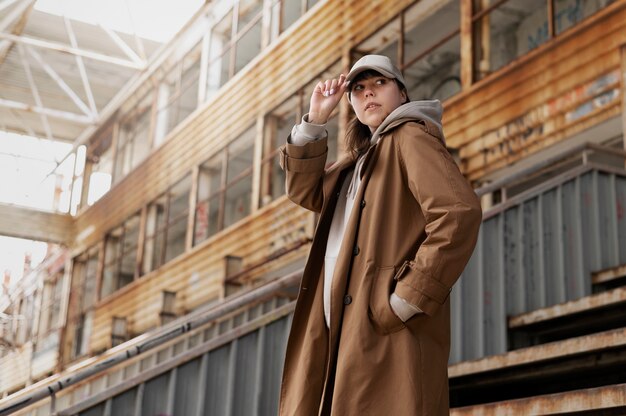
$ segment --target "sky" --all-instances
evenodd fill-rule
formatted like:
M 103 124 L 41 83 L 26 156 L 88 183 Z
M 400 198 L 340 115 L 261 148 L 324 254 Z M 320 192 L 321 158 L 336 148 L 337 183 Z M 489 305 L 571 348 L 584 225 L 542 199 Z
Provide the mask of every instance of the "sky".
M 68 17 L 89 23 L 100 24 L 117 31 L 131 34 L 135 32 L 141 37 L 160 42 L 165 42 L 173 37 L 205 1 L 201 0 L 62 0 L 38 0 L 34 7 L 38 10 L 63 16 L 64 10 Z
M 0 131 L 0 178 L 5 178 L 0 185 L 0 203 L 12 204 L 50 211 L 56 208 L 63 212 L 70 211 L 69 191 L 69 181 L 75 161 L 71 157 L 58 171 L 64 175 L 61 187 L 66 190 L 62 193 L 57 207 L 53 206 L 55 182 L 61 178 L 47 175 L 71 148 L 71 144 L 51 141 Z M 160 42 L 168 42 L 203 4 L 203 0 L 39 0 L 35 4 L 36 10 L 59 15 L 66 14 L 69 18 L 95 24 L 101 24 L 114 30 L 130 34 L 135 33 L 140 37 Z M 46 243 L 0 236 L 0 277 L 8 270 L 12 277 L 12 287 L 22 277 L 25 252 L 31 255 L 33 268 L 44 259 L 47 248 Z M 79 174 L 82 167 L 80 159 L 75 173 Z

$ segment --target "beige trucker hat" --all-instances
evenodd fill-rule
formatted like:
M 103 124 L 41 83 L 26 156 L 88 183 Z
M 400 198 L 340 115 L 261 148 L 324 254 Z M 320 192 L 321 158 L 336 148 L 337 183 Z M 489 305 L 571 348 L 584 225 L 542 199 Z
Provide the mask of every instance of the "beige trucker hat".
M 356 62 L 352 67 L 346 78 L 346 80 L 351 82 L 358 74 L 367 70 L 374 70 L 389 78 L 395 78 L 405 86 L 406 84 L 401 72 L 392 62 L 391 59 L 386 56 L 380 55 L 365 55 Z

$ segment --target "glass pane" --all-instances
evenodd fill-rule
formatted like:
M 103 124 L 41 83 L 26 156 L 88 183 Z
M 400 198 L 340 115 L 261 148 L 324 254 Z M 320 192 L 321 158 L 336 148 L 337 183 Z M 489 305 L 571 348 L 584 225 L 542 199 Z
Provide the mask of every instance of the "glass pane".
M 230 56 L 230 43 L 232 36 L 232 10 L 213 28 L 210 40 L 210 61 L 208 77 L 207 96 L 208 98 L 223 85 L 229 78 Z
M 151 148 L 151 141 L 149 136 L 150 130 L 151 108 L 147 108 L 142 114 L 134 127 L 132 134 L 133 143 L 132 146 L 132 160 L 130 169 L 132 169 L 142 162 L 149 153 Z
M 235 74 L 239 71 L 260 53 L 261 48 L 262 28 L 262 22 L 260 18 L 244 35 L 237 41 L 236 50 Z
M 117 263 L 109 265 L 105 265 L 103 273 L 103 278 L 102 282 L 100 298 L 103 298 L 114 292 L 115 288 L 115 278 L 117 274 Z
M 251 170 L 253 159 L 255 125 L 253 126 L 228 146 L 227 190 L 225 195 L 224 222 L 224 228 L 236 222 L 250 213 L 252 183 Z M 244 172 L 248 172 L 243 179 L 238 179 Z
M 109 264 L 113 262 L 117 259 L 119 255 L 120 243 L 120 237 L 122 233 L 122 228 L 118 228 L 110 233 L 106 238 L 105 255 L 105 264 Z
M 170 191 L 170 202 L 168 218 L 168 222 L 171 222 L 188 212 L 189 198 L 191 187 L 191 178 L 189 175 L 172 187 Z
M 138 240 L 140 220 L 139 214 L 136 214 L 124 223 L 123 251 L 125 253 L 132 250 L 137 246 Z
M 252 181 L 251 171 L 248 175 L 234 184 L 229 186 L 226 192 L 225 197 L 224 222 L 224 228 L 228 227 L 243 218 L 249 215 L 251 203 Z
M 158 234 L 154 237 L 153 242 L 153 254 L 152 259 L 151 266 L 150 270 L 154 270 L 162 265 L 162 260 L 164 233 L 159 231 Z
M 571 27 L 605 7 L 614 2 L 616 0 L 555 0 L 555 33 L 558 34 Z
M 164 228 L 165 224 L 165 206 L 167 202 L 166 196 L 161 196 L 156 200 L 149 205 L 147 214 L 146 229 L 146 237 L 152 237 L 160 230 Z
M 187 54 L 176 69 L 175 74 L 180 76 L 175 78 L 175 84 L 170 86 L 170 92 L 169 103 L 166 109 L 168 120 L 167 132 L 171 131 L 196 109 L 197 105 L 200 64 L 201 46 L 201 42 Z
M 86 273 L 84 285 L 84 294 L 83 294 L 81 310 L 85 311 L 92 306 L 95 300 L 94 295 L 96 284 L 97 277 L 98 259 L 98 254 L 96 251 L 95 255 L 91 255 L 88 260 L 86 266 Z
M 149 154 L 152 144 L 150 136 L 150 124 L 152 112 L 153 95 L 150 93 L 139 102 L 135 108 L 130 111 L 120 126 L 118 142 L 118 155 L 115 164 L 115 172 L 114 179 L 117 182 L 139 164 Z
M 258 15 L 261 13 L 263 1 L 261 0 L 239 0 L 239 13 L 238 30 L 240 31 Z
M 200 166 L 198 189 L 198 202 L 196 208 L 196 215 L 194 237 L 194 244 L 197 244 L 217 232 L 218 224 L 220 193 L 222 178 L 222 167 L 223 153 L 220 153 Z
M 228 184 L 239 175 L 247 170 L 251 170 L 253 162 L 254 139 L 256 127 L 254 125 L 246 131 L 228 146 L 228 158 L 227 181 Z
M 120 275 L 118 280 L 116 289 L 119 289 L 130 283 L 134 280 L 134 276 L 136 260 L 136 249 L 131 249 L 130 251 L 123 254 L 122 258 Z
M 194 236 L 194 245 L 203 241 L 218 231 L 218 222 L 220 194 L 211 199 L 199 202 L 196 208 L 196 218 Z
M 168 226 L 167 235 L 166 255 L 165 262 L 167 262 L 185 251 L 185 241 L 187 225 L 187 217 L 183 217 Z
M 231 10 L 219 23 L 215 25 L 213 29 L 211 38 L 213 42 L 211 49 L 215 51 L 216 55 L 218 55 L 223 51 L 228 48 L 228 45 L 232 37 L 232 21 L 233 15 Z
M 282 23 L 281 27 L 280 32 L 284 31 L 300 17 L 301 11 L 301 0 L 282 0 Z M 277 3 L 277 8 L 279 5 Z

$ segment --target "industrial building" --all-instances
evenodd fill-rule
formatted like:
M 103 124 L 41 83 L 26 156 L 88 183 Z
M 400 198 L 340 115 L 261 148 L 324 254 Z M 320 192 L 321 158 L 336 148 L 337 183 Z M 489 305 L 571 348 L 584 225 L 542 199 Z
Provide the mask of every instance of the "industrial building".
M 386 54 L 401 68 L 412 100 L 438 98 L 444 105 L 444 130 L 448 149 L 481 198 L 484 215 L 476 250 L 452 293 L 452 346 L 449 365 L 451 415 L 626 414 L 626 59 L 626 0 L 207 0 L 172 40 L 163 44 L 35 10 L 35 0 L 0 0 L 0 130 L 72 144 L 51 174 L 56 179 L 55 208 L 47 211 L 0 202 L 0 234 L 49 243 L 46 258 L 0 296 L 0 415 L 275 415 L 277 410 L 283 359 L 299 282 L 318 217 L 287 200 L 277 151 L 306 110 L 310 94 L 318 80 L 345 74 L 356 60 L 368 53 Z M 345 150 L 341 139 L 352 113 L 344 99 L 329 123 L 329 167 Z

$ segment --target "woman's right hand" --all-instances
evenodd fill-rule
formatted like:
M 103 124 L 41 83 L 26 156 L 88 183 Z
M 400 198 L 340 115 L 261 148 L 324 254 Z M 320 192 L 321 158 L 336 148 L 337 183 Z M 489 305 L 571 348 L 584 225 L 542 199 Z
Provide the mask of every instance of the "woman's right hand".
M 308 120 L 310 123 L 317 124 L 326 124 L 330 115 L 341 99 L 347 88 L 348 82 L 345 81 L 346 78 L 342 73 L 338 79 L 330 79 L 323 82 L 321 81 L 316 85 L 311 96 Z

